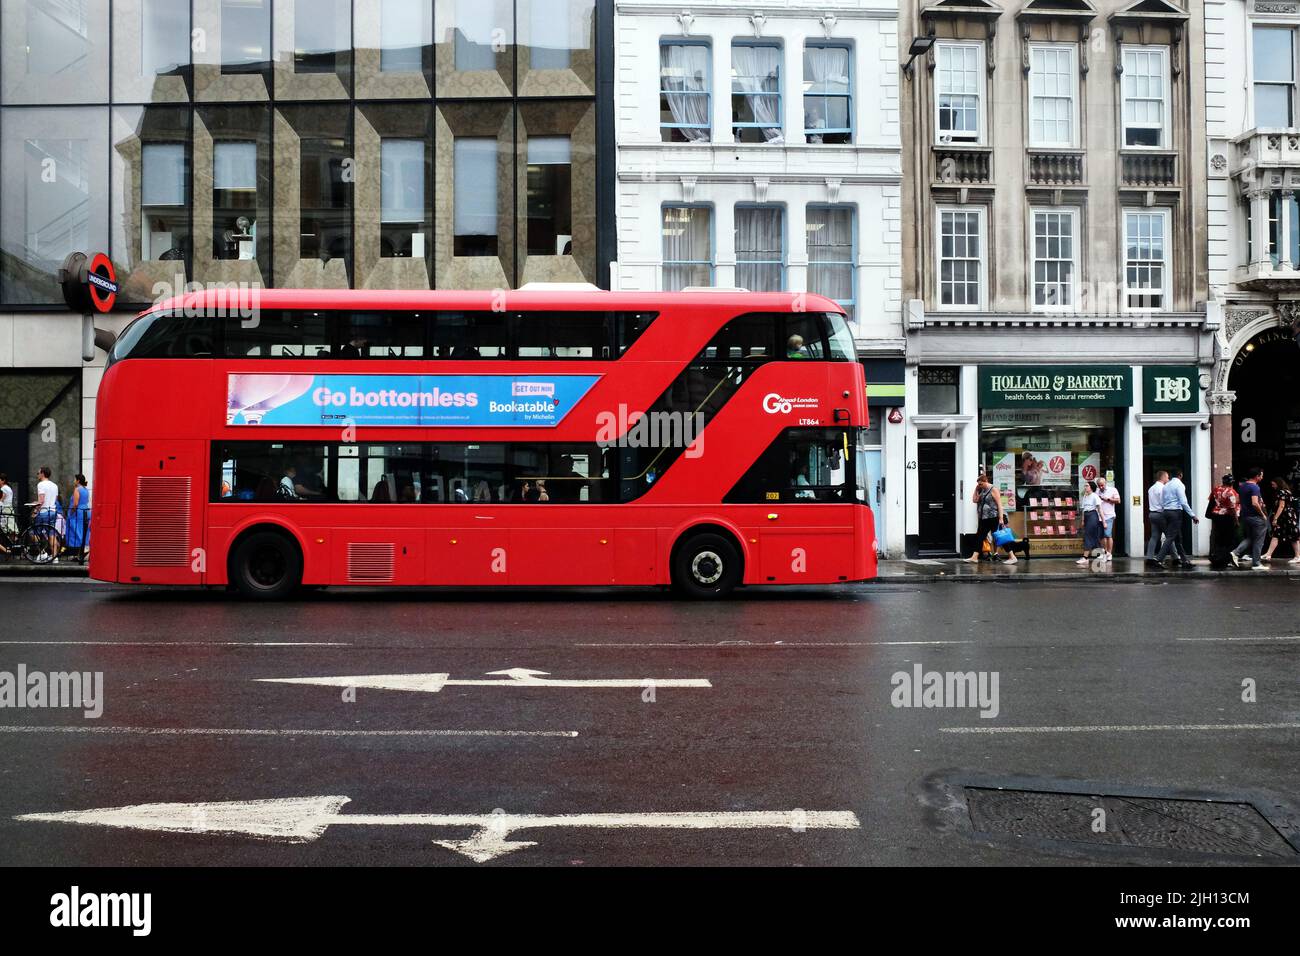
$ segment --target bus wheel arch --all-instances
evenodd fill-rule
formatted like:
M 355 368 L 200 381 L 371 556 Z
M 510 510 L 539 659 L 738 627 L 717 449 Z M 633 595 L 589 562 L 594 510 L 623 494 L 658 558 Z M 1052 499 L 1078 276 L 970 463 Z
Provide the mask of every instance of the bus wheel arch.
M 671 550 L 669 562 L 670 577 L 674 591 L 684 597 L 695 599 L 723 598 L 744 582 L 745 552 L 740 536 L 724 525 L 712 523 L 700 523 L 683 530 L 677 537 Z
M 304 551 L 301 543 L 291 531 L 277 523 L 264 522 L 253 524 L 241 530 L 232 541 L 228 551 L 227 564 L 228 581 L 245 597 L 256 600 L 280 600 L 293 594 L 302 584 L 304 568 Z

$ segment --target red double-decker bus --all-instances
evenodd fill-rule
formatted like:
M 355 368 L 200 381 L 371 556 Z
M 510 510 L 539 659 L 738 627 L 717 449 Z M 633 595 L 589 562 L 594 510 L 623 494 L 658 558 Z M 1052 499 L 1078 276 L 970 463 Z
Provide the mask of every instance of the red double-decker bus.
M 646 294 L 526 289 L 514 292 L 260 291 L 249 299 L 207 291 L 169 300 L 141 315 L 121 334 L 112 351 L 97 398 L 91 575 L 121 583 L 232 586 L 251 598 L 281 598 L 301 586 L 448 585 L 452 586 L 669 585 L 689 597 L 723 596 L 739 585 L 836 583 L 870 579 L 876 572 L 874 526 L 857 451 L 859 432 L 868 424 L 865 380 L 844 315 L 832 301 L 814 295 L 695 292 Z

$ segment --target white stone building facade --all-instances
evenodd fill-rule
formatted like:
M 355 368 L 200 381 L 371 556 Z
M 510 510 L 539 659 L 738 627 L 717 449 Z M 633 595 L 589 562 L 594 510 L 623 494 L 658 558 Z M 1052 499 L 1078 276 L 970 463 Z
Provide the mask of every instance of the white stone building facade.
M 1208 145 L 1208 258 L 1210 293 L 1223 309 L 1223 323 L 1216 337 L 1216 363 L 1210 402 L 1213 417 L 1215 474 L 1231 466 L 1238 473 L 1262 466 L 1266 477 L 1300 481 L 1300 358 L 1295 340 L 1300 327 L 1300 100 L 1295 84 L 1300 72 L 1300 3 L 1295 0 L 1205 0 L 1206 110 Z
M 903 554 L 903 425 L 889 422 L 891 409 L 902 405 L 902 373 L 899 88 L 897 4 L 875 0 L 741 4 L 707 0 L 695 3 L 615 3 L 615 110 L 617 249 L 610 287 L 625 290 L 673 289 L 694 285 L 819 292 L 837 300 L 849 311 L 860 357 L 866 364 L 873 413 L 865 452 L 882 553 Z

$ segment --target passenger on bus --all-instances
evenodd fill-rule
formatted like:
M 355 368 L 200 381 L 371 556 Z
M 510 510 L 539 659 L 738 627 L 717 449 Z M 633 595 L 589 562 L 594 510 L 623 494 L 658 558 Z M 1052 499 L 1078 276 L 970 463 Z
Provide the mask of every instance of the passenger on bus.
M 368 340 L 364 335 L 357 333 L 352 337 L 350 341 L 339 349 L 338 358 L 361 358 L 365 354 L 365 350 L 368 345 Z
M 808 357 L 807 352 L 804 346 L 804 340 L 801 335 L 795 334 L 790 336 L 787 342 L 787 359 L 804 359 Z
M 298 500 L 307 497 L 319 497 L 319 493 L 307 488 L 298 478 L 297 469 L 295 465 L 290 464 L 285 468 L 277 489 L 277 496 L 283 499 Z

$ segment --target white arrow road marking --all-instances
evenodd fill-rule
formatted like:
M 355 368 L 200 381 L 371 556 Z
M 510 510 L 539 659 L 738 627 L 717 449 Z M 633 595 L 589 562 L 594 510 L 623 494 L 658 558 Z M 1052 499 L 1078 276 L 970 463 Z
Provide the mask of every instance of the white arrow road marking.
M 13 818 L 25 822 L 54 822 L 161 832 L 240 835 L 293 843 L 308 843 L 320 838 L 329 826 L 412 826 L 473 828 L 473 834 L 465 840 L 434 840 L 439 845 L 482 863 L 512 851 L 537 844 L 533 841 L 513 841 L 508 838 L 514 831 L 551 828 L 623 829 L 636 828 L 685 829 L 790 829 L 799 832 L 806 829 L 859 829 L 859 820 L 851 811 L 727 811 L 711 812 L 539 814 L 427 814 L 343 815 L 340 810 L 351 799 L 345 796 L 320 796 L 225 802 L 195 803 L 161 803 L 77 811 L 27 814 Z
M 712 688 L 711 682 L 707 679 L 614 678 L 606 679 L 550 679 L 547 672 L 522 668 L 488 672 L 488 678 L 468 679 L 451 679 L 449 674 L 441 673 L 257 679 L 262 682 L 437 693 L 447 686 L 546 687 L 652 688 Z

